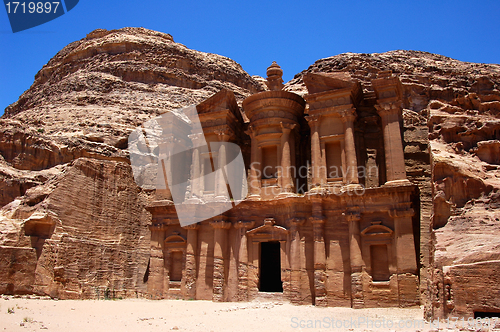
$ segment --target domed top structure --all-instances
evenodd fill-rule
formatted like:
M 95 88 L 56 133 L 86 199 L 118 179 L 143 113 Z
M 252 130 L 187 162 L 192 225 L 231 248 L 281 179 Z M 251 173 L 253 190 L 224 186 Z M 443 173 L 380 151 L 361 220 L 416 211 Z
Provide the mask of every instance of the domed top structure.
M 273 63 L 267 69 L 267 81 L 266 83 L 268 87 L 271 91 L 277 91 L 282 90 L 283 86 L 283 82 L 282 78 L 283 74 L 283 70 L 281 68 L 276 62 L 277 61 L 273 61 Z

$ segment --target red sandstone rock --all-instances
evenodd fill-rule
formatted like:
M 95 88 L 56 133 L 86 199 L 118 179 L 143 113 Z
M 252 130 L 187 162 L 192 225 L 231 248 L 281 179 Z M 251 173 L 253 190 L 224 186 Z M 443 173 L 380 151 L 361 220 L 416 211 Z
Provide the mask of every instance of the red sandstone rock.
M 162 254 L 151 249 L 149 229 L 152 193 L 138 188 L 134 183 L 125 149 L 129 132 L 148 119 L 175 108 L 199 103 L 223 89 L 233 92 L 239 105 L 247 96 L 266 90 L 263 78 L 251 77 L 232 60 L 216 55 L 194 51 L 174 42 L 171 36 L 144 29 L 128 28 L 114 31 L 97 30 L 61 50 L 36 76 L 33 86 L 8 108 L 0 121 L 0 176 L 2 189 L 0 227 L 0 293 L 42 293 L 63 298 L 94 298 L 106 296 L 145 296 L 162 297 L 163 293 L 154 293 L 153 280 L 163 273 Z M 399 120 L 404 129 L 401 136 L 407 178 L 420 189 L 409 197 L 415 212 L 412 222 L 415 233 L 416 254 L 419 259 L 420 283 L 401 275 L 397 281 L 405 290 L 399 295 L 409 306 L 415 302 L 413 290 L 418 288 L 428 317 L 442 317 L 450 314 L 471 316 L 476 312 L 499 312 L 498 291 L 498 259 L 499 196 L 498 141 L 500 137 L 500 66 L 462 62 L 429 53 L 410 51 L 394 51 L 381 54 L 344 54 L 320 60 L 285 85 L 285 90 L 305 96 L 308 73 L 327 74 L 310 93 L 348 87 L 336 84 L 348 76 L 361 84 L 364 101 L 356 105 L 358 120 L 354 126 L 357 164 L 380 165 L 380 172 L 364 179 L 364 185 L 375 190 L 386 181 L 382 132 L 373 129 L 381 124 L 380 116 L 373 107 L 374 98 L 381 97 L 376 80 L 380 71 L 391 71 L 401 82 L 402 115 Z M 359 306 L 393 305 L 397 298 L 370 284 L 371 275 L 365 271 L 345 277 L 344 272 L 322 267 L 324 263 L 309 260 L 300 274 L 285 270 L 283 287 L 299 303 L 313 303 L 311 289 L 315 289 L 317 304 Z M 239 268 L 229 267 L 227 293 L 230 299 L 245 300 L 255 291 L 255 267 L 240 259 Z M 187 255 L 184 272 L 186 277 L 175 296 L 223 299 L 223 275 L 215 279 L 218 289 L 215 293 L 209 286 L 193 282 L 196 260 Z M 326 225 L 324 242 L 330 244 L 325 266 L 350 265 L 349 258 L 343 254 L 348 238 L 339 236 Z M 308 244 L 303 250 L 313 251 L 318 224 L 307 219 L 303 231 Z M 281 215 L 289 213 L 289 205 L 278 201 L 273 208 L 277 223 L 293 229 Z M 201 226 L 198 230 L 199 242 L 214 243 L 214 226 Z M 334 217 L 334 212 L 326 217 L 343 220 L 337 227 L 348 233 L 347 217 Z M 259 207 L 258 202 L 240 206 L 242 216 Z M 251 276 L 248 283 L 235 283 L 235 271 L 243 271 L 240 277 Z M 304 164 L 311 153 L 309 144 L 300 147 L 306 158 L 297 161 Z M 229 232 L 230 238 L 245 228 L 222 228 L 220 232 Z M 359 132 L 363 133 L 370 146 L 359 147 Z M 189 243 L 195 241 L 186 230 L 179 229 Z M 280 84 L 276 79 L 270 90 L 277 90 Z M 345 212 L 345 205 L 339 203 L 339 212 Z M 307 122 L 303 121 L 300 128 L 308 128 Z M 206 273 L 213 276 L 213 266 Z

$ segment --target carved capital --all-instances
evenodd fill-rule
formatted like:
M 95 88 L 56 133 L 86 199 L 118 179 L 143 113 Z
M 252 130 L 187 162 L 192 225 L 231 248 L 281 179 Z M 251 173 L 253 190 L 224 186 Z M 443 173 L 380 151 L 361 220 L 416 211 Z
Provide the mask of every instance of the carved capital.
M 180 140 L 174 136 L 172 135 L 168 136 L 165 136 L 161 138 L 161 144 L 167 144 L 167 145 L 176 143 L 180 143 Z
M 379 103 L 375 105 L 377 112 L 381 117 L 390 115 L 391 114 L 400 112 L 401 108 L 401 102 L 389 102 L 385 103 Z
M 303 225 L 306 219 L 304 218 L 293 218 L 289 220 L 291 227 L 295 229 L 300 226 Z
M 188 225 L 182 227 L 185 229 L 190 230 L 195 230 L 199 228 L 199 224 L 197 223 L 195 223 L 193 224 Z
M 355 108 L 349 108 L 351 109 L 347 109 L 340 112 L 338 113 L 341 115 L 341 119 L 343 123 L 353 122 L 356 118 L 357 115 L 356 112 Z
M 210 225 L 215 229 L 229 229 L 231 225 L 231 223 L 223 220 L 217 220 L 210 222 Z
M 313 216 L 309 217 L 310 222 L 314 225 L 312 226 L 320 225 L 324 224 L 326 220 L 327 219 L 323 216 Z
M 359 209 L 351 209 L 347 211 L 343 213 L 343 214 L 347 221 L 352 222 L 361 220 L 360 219 L 360 213 Z
M 218 137 L 218 140 L 221 142 L 228 142 L 233 135 L 234 137 L 234 133 L 230 128 L 227 128 L 223 129 L 219 129 L 215 131 L 215 133 Z
M 280 126 L 281 126 L 283 134 L 284 133 L 288 133 L 296 127 L 296 124 L 293 124 L 280 122 Z
M 253 227 L 255 223 L 254 221 L 242 221 L 240 220 L 233 226 L 237 229 L 242 229 L 247 230 Z
M 247 127 L 249 128 L 244 132 L 248 135 L 253 139 L 254 137 L 255 139 L 256 133 L 256 128 L 255 130 L 254 126 L 251 125 Z
M 305 118 L 309 125 L 312 130 L 317 131 L 320 121 L 321 115 L 312 115 L 308 116 L 305 116 Z
M 204 139 L 204 135 L 203 132 L 201 133 L 196 133 L 188 135 L 188 136 L 191 140 L 191 141 L 195 142 L 195 141 Z

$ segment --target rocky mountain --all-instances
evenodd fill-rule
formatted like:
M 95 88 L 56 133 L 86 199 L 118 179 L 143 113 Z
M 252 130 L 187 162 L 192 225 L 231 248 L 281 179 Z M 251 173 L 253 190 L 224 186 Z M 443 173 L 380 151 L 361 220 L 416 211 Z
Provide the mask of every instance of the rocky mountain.
M 474 276 L 466 278 L 463 271 L 457 272 L 453 280 L 458 288 L 462 289 L 469 304 L 461 303 L 460 313 L 470 312 L 472 307 L 481 301 L 481 296 L 470 296 L 472 289 L 484 295 L 483 299 L 489 297 L 490 287 L 484 284 L 485 276 L 500 274 L 500 241 L 496 235 L 500 233 L 500 99 L 500 65 L 461 62 L 444 56 L 416 51 L 393 51 L 379 54 L 361 54 L 347 53 L 319 60 L 286 84 L 287 90 L 302 94 L 308 93 L 301 78 L 308 72 L 328 72 L 345 71 L 362 82 L 366 93 L 371 93 L 370 80 L 375 78 L 379 70 L 390 70 L 401 78 L 406 99 L 403 106 L 404 132 L 404 149 L 407 175 L 411 182 L 418 184 L 420 196 L 414 203 L 420 207 L 420 233 L 421 299 L 426 305 L 426 317 L 445 315 L 455 308 L 451 306 L 441 313 L 446 277 L 442 272 L 444 267 L 450 271 L 454 265 L 460 269 L 465 264 L 493 263 L 477 269 L 473 264 Z
M 126 28 L 112 31 L 95 30 L 83 39 L 70 44 L 53 57 L 36 75 L 33 85 L 13 104 L 8 107 L 0 120 L 0 192 L 0 243 L 2 247 L 0 255 L 0 293 L 43 293 L 62 298 L 95 298 L 115 289 L 122 297 L 138 296 L 146 286 L 143 280 L 149 256 L 150 215 L 144 208 L 151 193 L 140 189 L 135 184 L 126 150 L 129 133 L 148 119 L 177 108 L 199 103 L 223 88 L 233 91 L 239 101 L 251 94 L 264 90 L 263 85 L 251 77 L 234 61 L 222 56 L 195 51 L 175 42 L 170 35 L 141 28 Z
M 195 51 L 175 42 L 170 35 L 139 28 L 127 28 L 113 31 L 97 30 L 61 50 L 36 74 L 34 84 L 15 103 L 8 107 L 0 120 L 0 207 L 0 293 L 40 293 L 61 298 L 94 298 L 106 296 L 136 297 L 144 293 L 149 249 L 149 213 L 143 208 L 154 193 L 138 188 L 134 182 L 126 149 L 128 133 L 148 119 L 176 108 L 199 103 L 223 88 L 234 92 L 239 103 L 249 95 L 266 89 L 261 78 L 249 76 L 236 62 L 222 56 Z M 496 236 L 500 229 L 500 65 L 468 63 L 433 54 L 416 51 L 394 51 L 380 54 L 361 54 L 347 53 L 319 60 L 285 84 L 285 89 L 303 95 L 307 93 L 302 77 L 307 72 L 346 72 L 362 82 L 365 94 L 374 94 L 369 81 L 380 71 L 390 70 L 401 78 L 404 92 L 404 148 L 408 178 L 419 186 L 419 195 L 413 199 L 420 221 L 420 239 L 421 295 L 429 317 L 442 315 L 443 286 L 448 278 L 458 285 L 469 270 L 462 268 L 466 264 L 480 264 L 481 274 L 491 274 L 500 264 L 500 241 Z M 455 301 L 449 308 L 465 305 Z M 470 279 L 482 286 L 479 277 Z

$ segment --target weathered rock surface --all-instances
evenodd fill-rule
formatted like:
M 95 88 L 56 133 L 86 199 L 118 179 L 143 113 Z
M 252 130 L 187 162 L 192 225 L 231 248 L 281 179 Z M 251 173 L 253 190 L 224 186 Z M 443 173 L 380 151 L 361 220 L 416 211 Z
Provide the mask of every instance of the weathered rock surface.
M 33 86 L 8 108 L 0 121 L 0 183 L 1 193 L 0 240 L 0 292 L 9 293 L 39 292 L 63 298 L 94 298 L 115 291 L 115 296 L 140 296 L 145 290 L 144 277 L 149 255 L 149 215 L 144 208 L 150 194 L 137 188 L 132 178 L 126 150 L 128 132 L 152 117 L 175 108 L 198 103 L 224 88 L 234 92 L 239 103 L 249 95 L 266 89 L 261 78 L 250 76 L 234 61 L 221 56 L 194 51 L 174 42 L 170 35 L 137 28 L 127 28 L 113 31 L 98 30 L 64 48 L 36 74 Z M 499 203 L 500 183 L 499 157 L 500 123 L 500 65 L 465 63 L 442 56 L 416 51 L 394 51 L 380 54 L 343 54 L 317 61 L 285 85 L 285 89 L 303 95 L 308 92 L 301 78 L 308 72 L 346 72 L 362 82 L 367 97 L 374 93 L 370 83 L 380 70 L 390 70 L 401 78 L 404 92 L 404 150 L 408 178 L 419 187 L 420 195 L 413 198 L 418 207 L 415 227 L 420 227 L 419 251 L 421 270 L 421 295 L 429 316 L 441 316 L 451 313 L 470 316 L 474 311 L 500 310 L 499 299 L 490 297 L 481 304 L 464 295 L 465 282 L 498 292 L 498 282 L 482 278 L 498 270 L 500 243 L 495 237 L 500 227 Z M 454 291 L 455 299 L 445 297 L 446 286 Z M 25 236 L 26 224 L 31 235 Z
M 399 76 L 403 84 L 404 93 L 407 98 L 403 106 L 405 156 L 407 177 L 420 188 L 420 201 L 416 197 L 415 204 L 420 204 L 420 226 L 421 300 L 427 307 L 427 316 L 463 315 L 470 316 L 476 311 L 489 312 L 498 312 L 500 308 L 498 297 L 472 295 L 477 288 L 483 295 L 489 293 L 483 289 L 499 293 L 498 280 L 488 277 L 498 272 L 498 256 L 500 252 L 500 243 L 497 236 L 500 225 L 500 177 L 498 164 L 500 131 L 500 65 L 465 63 L 442 56 L 423 52 L 409 51 L 394 51 L 380 54 L 358 54 L 348 53 L 319 60 L 286 84 L 287 90 L 302 94 L 307 93 L 301 77 L 308 72 L 328 72 L 345 71 L 362 82 L 366 93 L 371 93 L 370 81 L 381 70 L 390 70 Z M 445 289 L 442 273 L 443 266 L 454 277 L 453 285 L 448 287 L 460 289 L 460 300 L 455 309 L 446 308 Z
M 222 88 L 232 90 L 239 101 L 252 93 L 262 91 L 265 87 L 242 70 L 240 65 L 225 57 L 194 51 L 174 42 L 170 35 L 139 28 L 126 28 L 112 31 L 98 30 L 64 48 L 37 73 L 32 87 L 23 94 L 18 101 L 7 108 L 0 122 L 0 180 L 1 196 L 0 255 L 0 293 L 42 293 L 61 298 L 132 297 L 139 296 L 146 286 L 144 277 L 149 257 L 150 215 L 144 208 L 149 193 L 139 190 L 134 181 L 126 151 L 129 133 L 148 119 L 173 109 L 199 103 Z

